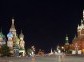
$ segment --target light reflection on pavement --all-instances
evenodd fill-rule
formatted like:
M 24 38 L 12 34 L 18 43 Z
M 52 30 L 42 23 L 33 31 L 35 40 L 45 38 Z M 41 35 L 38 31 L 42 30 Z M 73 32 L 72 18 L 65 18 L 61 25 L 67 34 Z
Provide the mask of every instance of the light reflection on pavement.
M 30 57 L 0 57 L 0 62 L 84 62 L 83 58 L 84 60 L 84 55 L 83 57 L 79 56 L 45 56 L 43 57 L 32 57 L 34 58 Z

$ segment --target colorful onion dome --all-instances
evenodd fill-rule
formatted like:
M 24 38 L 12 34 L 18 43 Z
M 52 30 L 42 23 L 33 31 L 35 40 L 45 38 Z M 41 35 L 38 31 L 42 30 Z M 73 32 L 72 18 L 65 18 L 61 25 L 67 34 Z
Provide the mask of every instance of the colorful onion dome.
M 0 38 L 3 38 L 4 36 L 2 32 L 0 32 Z
M 10 37 L 13 37 L 13 35 L 10 31 L 7 35 L 8 39 Z

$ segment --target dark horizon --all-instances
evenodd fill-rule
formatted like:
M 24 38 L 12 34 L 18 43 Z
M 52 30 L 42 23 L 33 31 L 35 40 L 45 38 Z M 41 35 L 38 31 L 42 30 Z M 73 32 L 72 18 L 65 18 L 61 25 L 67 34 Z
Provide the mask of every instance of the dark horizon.
M 53 1 L 55 2 L 47 1 L 34 1 L 36 0 L 28 1 L 4 1 L 6 0 L 2 1 L 1 5 L 0 16 L 0 30 L 2 27 L 2 30 L 5 35 L 7 34 L 9 30 L 11 25 L 11 20 L 13 16 L 15 20 L 15 24 L 17 31 L 17 33 L 20 34 L 20 31 L 23 30 L 23 33 L 25 36 L 26 48 L 28 47 L 32 47 L 30 46 L 35 45 L 35 46 L 38 50 L 39 48 L 44 50 L 48 52 L 49 52 L 51 48 L 55 49 L 58 44 L 61 45 L 63 45 L 65 42 L 65 38 L 66 34 L 68 35 L 69 39 L 69 43 L 71 43 L 75 35 L 77 35 L 77 29 L 78 23 L 79 25 L 82 18 L 83 5 L 81 1 L 69 1 L 71 2 L 67 1 Z

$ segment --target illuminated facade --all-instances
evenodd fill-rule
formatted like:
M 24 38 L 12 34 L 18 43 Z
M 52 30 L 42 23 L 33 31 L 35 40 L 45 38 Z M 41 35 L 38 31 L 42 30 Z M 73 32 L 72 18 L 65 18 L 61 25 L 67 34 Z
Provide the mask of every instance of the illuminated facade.
M 9 47 L 10 51 L 10 53 L 14 55 L 15 56 L 19 56 L 20 52 L 22 56 L 25 56 L 25 47 L 24 36 L 21 30 L 21 33 L 18 37 L 17 35 L 14 23 L 14 19 L 12 19 L 12 22 L 11 27 L 8 34 L 7 35 L 7 46 Z M 4 42 L 4 37 L 5 37 L 2 33 L 1 31 L 0 33 L 0 46 L 4 44 L 6 44 L 6 42 Z
M 2 32 L 1 30 L 0 35 L 0 49 L 2 45 L 6 44 L 6 41 L 4 40 L 6 40 L 5 37 L 5 36 Z
M 65 45 L 69 45 L 69 40 L 67 34 L 65 40 L 66 40 Z
M 72 49 L 76 50 L 78 54 L 79 49 L 83 55 L 84 53 L 84 9 L 83 11 L 83 19 L 81 19 L 81 23 L 82 24 L 78 25 L 77 30 L 77 37 L 75 36 L 72 42 L 72 46 L 73 48 Z
M 69 48 L 69 40 L 67 34 L 65 38 L 65 43 L 64 48 L 61 49 L 64 49 L 65 47 L 65 52 L 68 52 Z

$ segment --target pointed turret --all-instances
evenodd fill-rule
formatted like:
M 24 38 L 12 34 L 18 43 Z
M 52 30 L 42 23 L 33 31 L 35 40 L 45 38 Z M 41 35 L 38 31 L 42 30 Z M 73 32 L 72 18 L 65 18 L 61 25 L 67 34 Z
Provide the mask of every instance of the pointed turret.
M 2 29 L 1 27 L 0 34 L 0 38 L 3 38 L 4 36 L 3 32 L 2 34 Z
M 12 20 L 12 24 L 10 30 L 11 33 L 12 31 L 13 35 L 17 36 L 16 35 L 16 31 L 15 27 L 14 22 L 15 21 L 13 17 Z
M 24 36 L 21 29 L 21 33 L 19 37 L 21 38 L 19 39 L 24 39 Z
M 68 42 L 68 36 L 66 34 L 66 42 Z
M 83 20 L 81 18 L 81 26 L 83 24 Z
M 6 37 L 5 36 L 2 32 L 2 28 L 1 27 L 0 34 L 0 44 L 4 45 L 5 44 L 7 43 L 4 41 L 6 41 Z
M 52 47 L 51 50 L 50 55 L 52 55 L 53 54 Z
M 78 37 L 75 35 L 73 39 L 73 41 L 76 41 Z
M 21 29 L 21 33 L 19 37 L 20 39 L 20 48 L 22 49 L 26 49 L 24 48 L 25 44 L 24 40 L 24 36 Z
M 83 21 L 84 19 L 84 9 L 83 11 Z
M 14 24 L 14 20 L 15 21 L 13 17 L 12 19 L 12 24 L 10 29 L 11 33 L 12 31 L 16 31 Z
M 53 53 L 52 48 L 51 49 L 51 53 Z
M 80 28 L 79 23 L 77 29 L 80 30 Z
M 74 39 L 76 39 L 77 38 L 75 34 Z
M 65 45 L 69 45 L 69 42 L 67 34 L 65 40 L 66 40 Z

